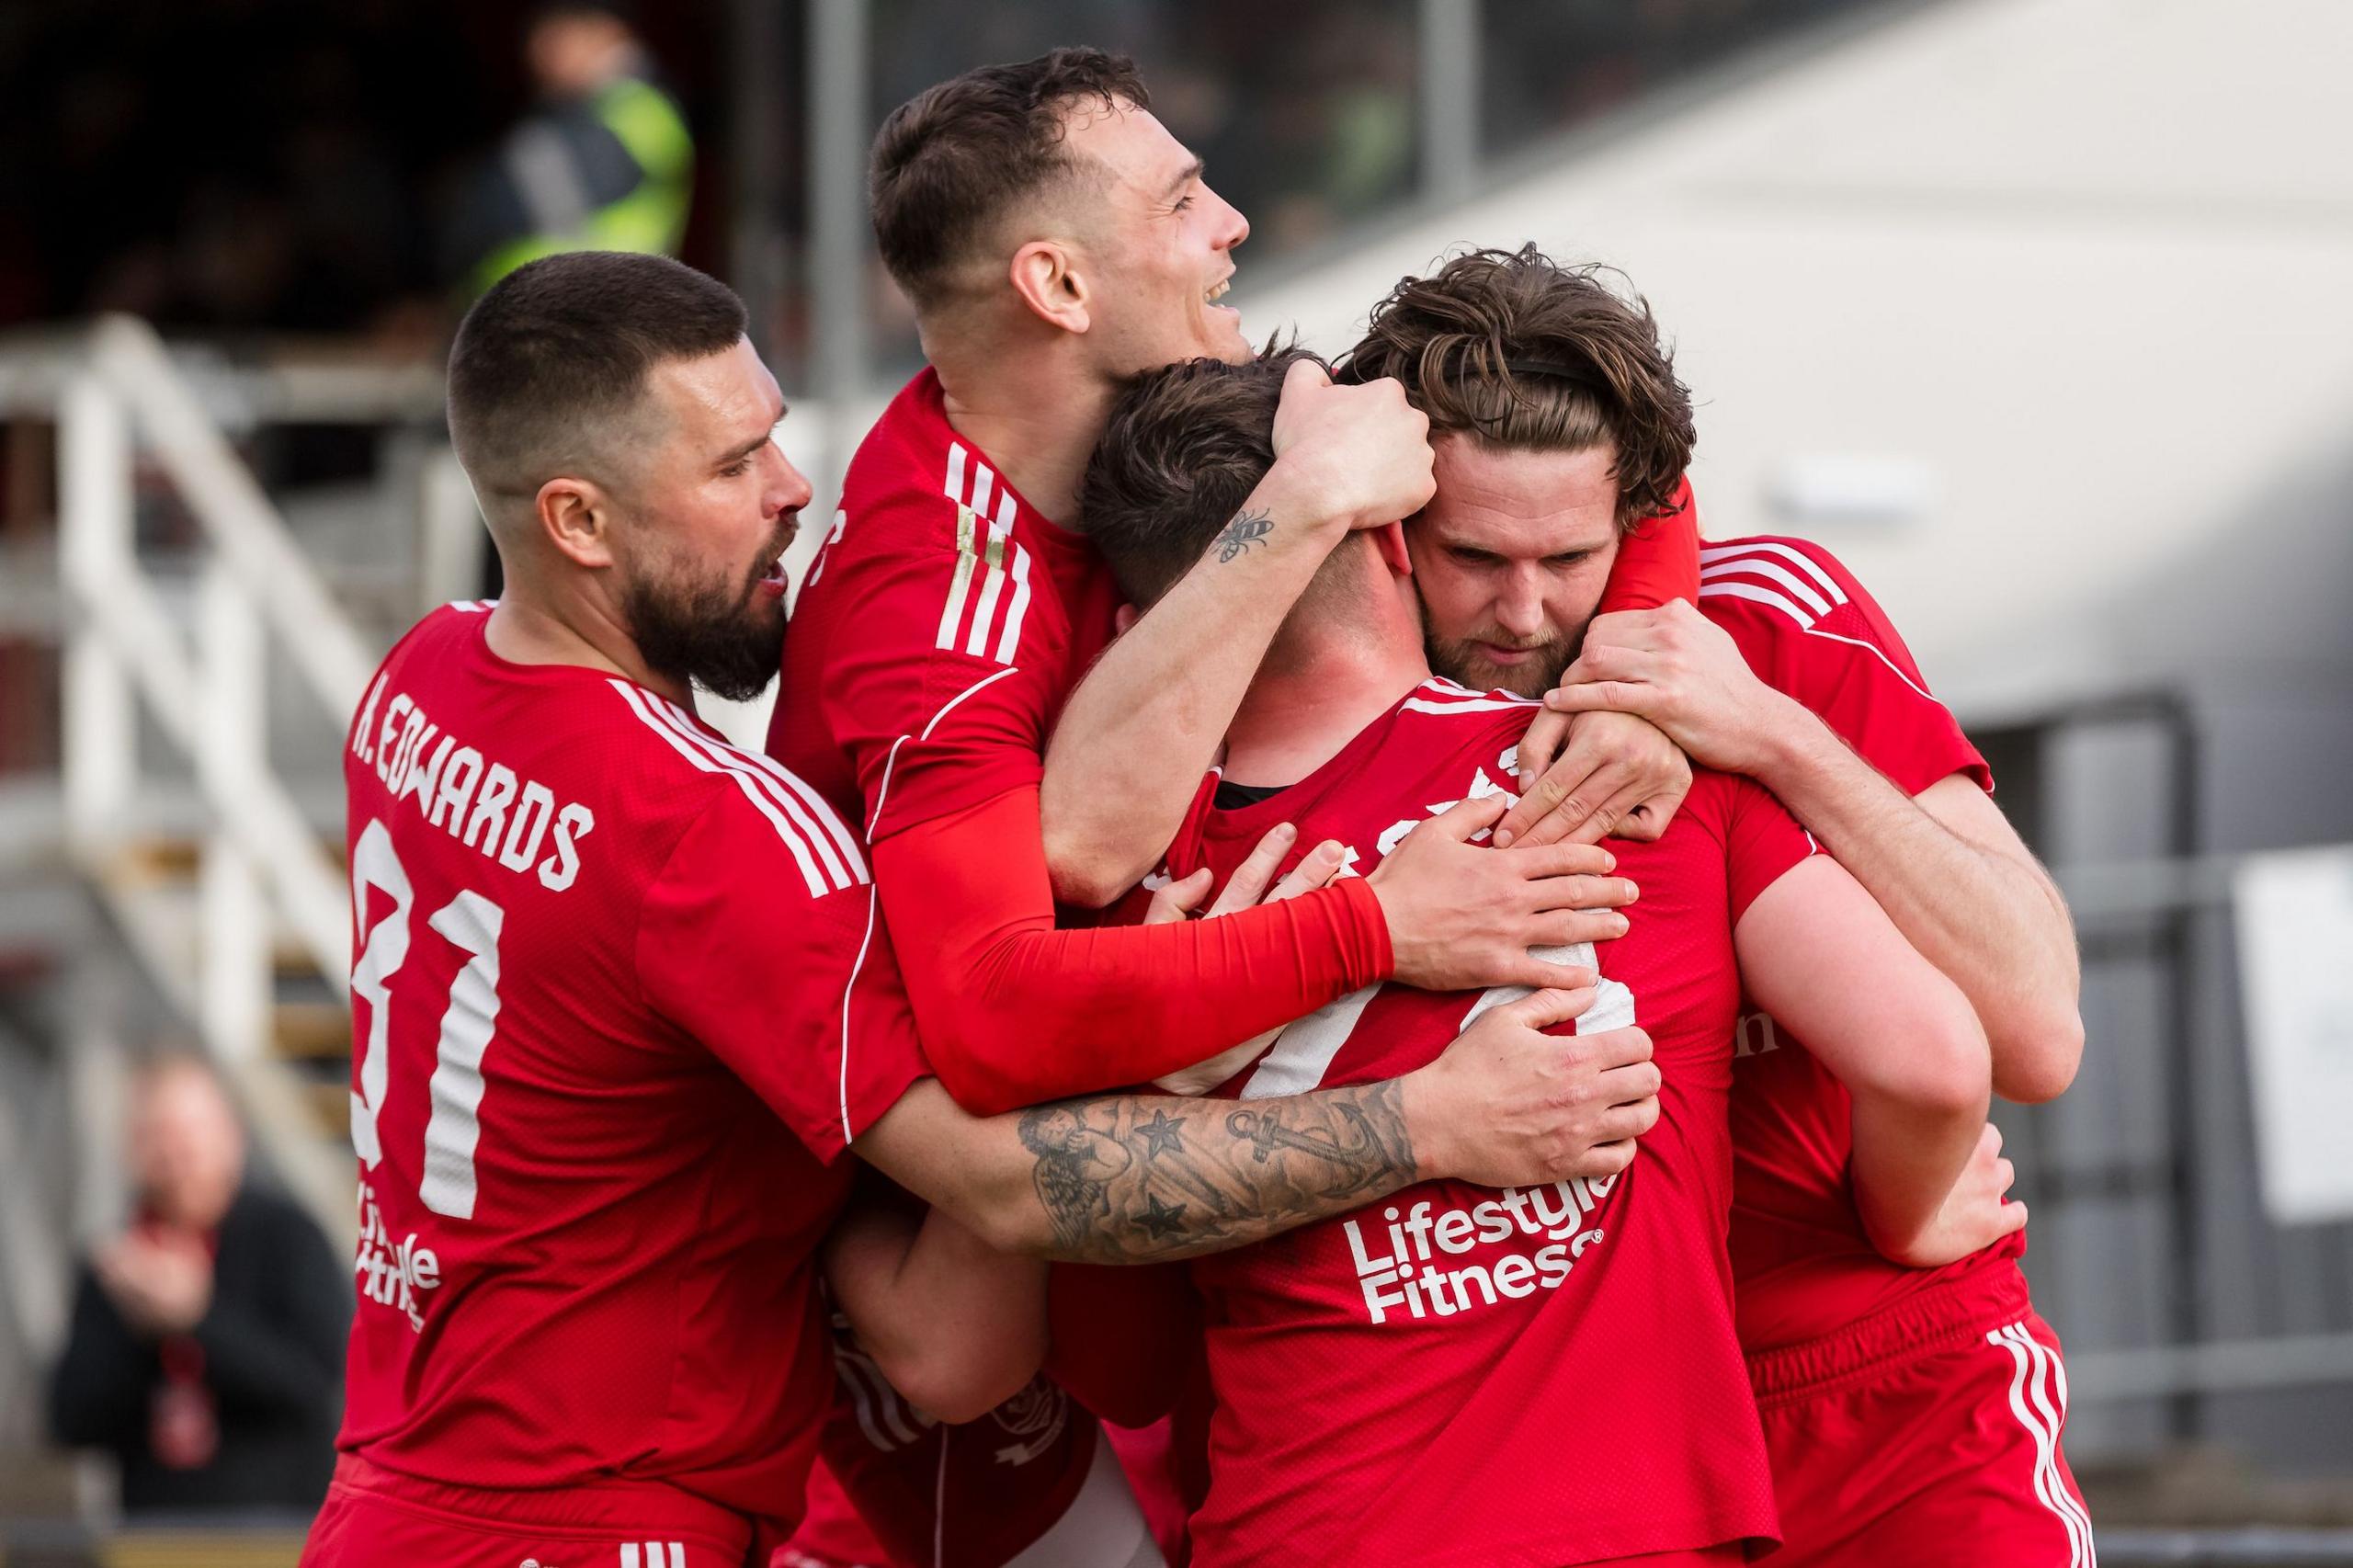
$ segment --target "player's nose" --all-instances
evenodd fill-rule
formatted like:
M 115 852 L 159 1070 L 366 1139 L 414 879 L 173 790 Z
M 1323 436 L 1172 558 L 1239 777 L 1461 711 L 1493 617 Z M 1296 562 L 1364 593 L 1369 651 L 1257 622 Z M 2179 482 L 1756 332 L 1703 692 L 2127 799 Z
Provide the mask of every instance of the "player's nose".
M 1204 194 L 1215 202 L 1220 210 L 1220 222 L 1215 230 L 1217 237 L 1213 242 L 1215 248 L 1222 251 L 1235 247 L 1246 240 L 1250 233 L 1250 225 L 1245 216 L 1237 209 L 1204 186 Z
M 773 471 L 765 498 L 769 515 L 804 508 L 813 497 L 813 490 L 807 479 L 784 454 L 780 446 L 771 442 L 771 450 L 776 453 Z
M 1524 640 L 1537 637 L 1544 629 L 1545 614 L 1541 593 L 1532 583 L 1513 582 L 1497 598 L 1495 612 L 1497 624 L 1508 634 Z

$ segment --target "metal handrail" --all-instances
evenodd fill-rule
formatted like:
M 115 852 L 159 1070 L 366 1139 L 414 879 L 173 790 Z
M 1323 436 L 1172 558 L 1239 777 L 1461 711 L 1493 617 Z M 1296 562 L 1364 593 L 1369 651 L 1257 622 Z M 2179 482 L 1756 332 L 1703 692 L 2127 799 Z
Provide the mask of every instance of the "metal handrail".
M 367 641 L 334 599 L 214 417 L 151 327 L 131 317 L 108 316 L 88 330 L 78 356 L 48 346 L 0 364 L 0 379 L 21 403 L 46 393 L 58 419 L 60 573 L 65 593 L 63 812 L 67 852 L 111 904 L 132 949 L 260 1115 L 255 1119 L 289 1183 L 330 1226 L 348 1221 L 349 1167 L 319 1140 L 301 1135 L 296 1075 L 264 1051 L 280 923 L 324 975 L 338 981 L 349 967 L 349 900 L 338 863 L 269 761 L 265 701 L 272 665 L 289 667 L 337 724 L 355 708 L 374 664 Z M 190 759 L 209 824 L 199 847 L 193 953 L 162 922 L 153 897 L 121 875 L 140 770 L 137 716 L 142 707 L 162 734 Z M 188 614 L 140 562 L 135 546 L 133 461 L 142 450 L 176 489 L 210 549 Z

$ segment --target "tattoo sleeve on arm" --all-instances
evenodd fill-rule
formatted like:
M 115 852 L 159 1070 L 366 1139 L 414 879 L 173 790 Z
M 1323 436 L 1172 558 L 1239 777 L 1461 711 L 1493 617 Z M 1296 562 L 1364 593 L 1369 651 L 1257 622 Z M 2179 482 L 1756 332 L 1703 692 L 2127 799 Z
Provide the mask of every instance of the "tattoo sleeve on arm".
M 1034 1108 L 1019 1117 L 1019 1140 L 1034 1160 L 1032 1181 L 1051 1227 L 1053 1256 L 1078 1261 L 1128 1262 L 1178 1258 L 1246 1244 L 1311 1221 L 1358 1208 L 1415 1181 L 1416 1165 L 1404 1115 L 1402 1085 L 1391 1080 L 1288 1098 L 1237 1102 L 1135 1096 L 1097 1096 Z
M 1265 510 L 1254 511 L 1245 508 L 1236 514 L 1213 540 L 1212 544 L 1220 562 L 1227 562 L 1246 552 L 1251 547 L 1263 541 L 1273 530 L 1270 514 Z

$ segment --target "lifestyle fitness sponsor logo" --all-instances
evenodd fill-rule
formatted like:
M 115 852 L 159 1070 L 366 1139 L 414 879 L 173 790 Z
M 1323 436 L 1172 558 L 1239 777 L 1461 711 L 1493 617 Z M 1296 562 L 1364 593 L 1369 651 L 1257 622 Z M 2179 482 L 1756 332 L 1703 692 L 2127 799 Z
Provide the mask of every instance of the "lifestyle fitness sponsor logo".
M 1367 1320 L 1377 1326 L 1401 1312 L 1415 1319 L 1448 1317 L 1557 1289 L 1606 1233 L 1594 1221 L 1619 1177 L 1591 1181 L 1574 1179 L 1532 1188 L 1509 1188 L 1477 1203 L 1439 1208 L 1432 1199 L 1383 1209 L 1382 1222 L 1349 1219 L 1343 1222 Z
M 358 1291 L 364 1300 L 389 1306 L 404 1314 L 414 1331 L 422 1332 L 426 1294 L 440 1284 L 440 1264 L 435 1250 L 421 1244 L 419 1234 L 413 1231 L 396 1242 L 385 1222 L 372 1186 L 363 1183 L 358 1190 L 360 1224 L 355 1264 Z

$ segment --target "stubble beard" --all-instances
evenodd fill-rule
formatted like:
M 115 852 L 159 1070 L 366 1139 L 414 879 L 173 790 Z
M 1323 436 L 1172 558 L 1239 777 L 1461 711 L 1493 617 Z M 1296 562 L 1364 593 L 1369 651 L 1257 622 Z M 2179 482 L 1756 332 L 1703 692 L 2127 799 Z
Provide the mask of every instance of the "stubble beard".
M 1430 635 L 1425 639 L 1428 663 L 1436 674 L 1472 690 L 1500 689 L 1526 698 L 1540 698 L 1557 685 L 1563 673 L 1574 662 L 1583 640 L 1582 630 L 1575 636 L 1534 645 L 1535 658 L 1509 666 L 1495 664 L 1477 651 L 1481 642 L 1506 647 L 1512 644 L 1501 635 L 1450 641 Z

